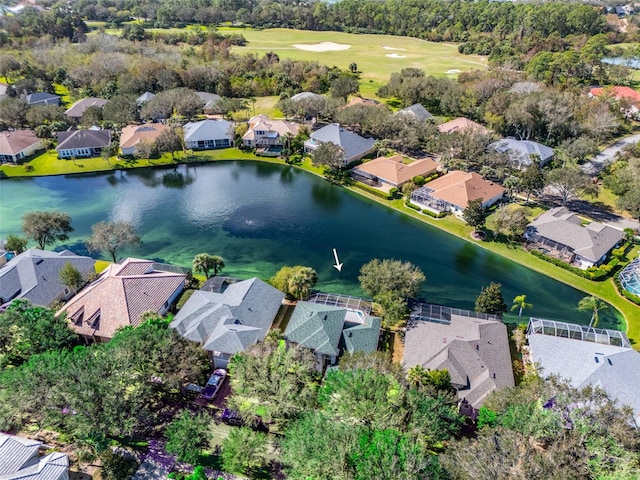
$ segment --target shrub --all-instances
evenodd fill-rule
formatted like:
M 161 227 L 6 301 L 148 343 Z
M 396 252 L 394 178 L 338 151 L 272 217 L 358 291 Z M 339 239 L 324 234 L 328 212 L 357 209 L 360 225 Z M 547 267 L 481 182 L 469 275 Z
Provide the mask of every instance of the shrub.
M 410 208 L 419 212 L 421 211 L 420 207 L 417 206 L 411 203 L 410 202 L 408 198 L 405 202 L 405 205 L 409 208 Z
M 359 182 L 355 182 L 354 186 L 377 196 L 383 198 L 387 200 L 391 200 L 393 197 L 388 194 L 384 193 L 384 192 L 369 186 L 363 183 Z
M 412 180 L 416 185 L 420 186 L 424 185 L 426 181 L 424 176 L 418 175 L 419 176 L 415 176 Z
M 397 198 L 398 190 L 399 192 L 398 188 L 394 187 L 392 187 L 389 191 L 389 195 L 393 198 Z
M 435 213 L 428 209 L 422 209 L 422 213 L 434 218 L 442 218 L 446 216 L 447 214 L 447 212 L 445 212 Z
M 613 258 L 609 263 L 596 267 L 591 267 L 585 270 L 572 266 L 565 262 L 556 258 L 548 256 L 537 250 L 531 250 L 532 254 L 537 257 L 584 278 L 595 281 L 601 281 L 607 278 L 619 263 L 618 258 Z

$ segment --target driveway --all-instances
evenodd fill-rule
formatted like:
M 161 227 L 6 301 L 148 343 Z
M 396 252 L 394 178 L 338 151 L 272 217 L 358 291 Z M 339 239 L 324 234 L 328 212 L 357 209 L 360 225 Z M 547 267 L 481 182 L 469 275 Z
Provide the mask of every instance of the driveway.
M 581 167 L 588 175 L 595 176 L 599 173 L 610 163 L 614 161 L 617 154 L 626 146 L 640 142 L 640 134 L 635 134 L 621 139 L 603 150 L 592 159 L 582 164 Z

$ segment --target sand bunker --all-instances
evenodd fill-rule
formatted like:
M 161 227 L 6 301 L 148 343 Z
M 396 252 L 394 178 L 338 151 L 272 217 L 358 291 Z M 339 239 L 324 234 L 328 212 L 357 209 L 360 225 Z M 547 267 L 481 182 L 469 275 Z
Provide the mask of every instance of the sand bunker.
M 446 72 L 448 74 L 456 74 L 461 73 L 461 70 L 457 69 L 451 69 Z
M 386 56 L 390 58 L 401 59 L 407 57 L 404 55 L 399 55 L 395 53 L 391 54 L 387 54 Z
M 292 46 L 298 49 L 309 51 L 317 52 L 340 51 L 349 49 L 352 46 L 348 44 L 339 44 L 332 42 L 323 42 L 315 44 L 293 44 Z
M 404 48 L 399 48 L 387 46 L 386 46 L 381 47 L 386 50 L 393 50 L 402 51 L 406 51 L 406 49 Z

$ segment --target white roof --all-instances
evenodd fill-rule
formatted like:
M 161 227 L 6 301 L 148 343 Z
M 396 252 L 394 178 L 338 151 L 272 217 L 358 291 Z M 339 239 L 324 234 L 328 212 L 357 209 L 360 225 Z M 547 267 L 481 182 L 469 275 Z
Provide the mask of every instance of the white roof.
M 183 129 L 184 133 L 184 138 L 187 142 L 191 141 L 221 139 L 226 138 L 232 139 L 233 135 L 233 125 L 231 122 L 224 120 L 213 120 L 210 119 L 197 122 L 190 122 L 184 125 Z

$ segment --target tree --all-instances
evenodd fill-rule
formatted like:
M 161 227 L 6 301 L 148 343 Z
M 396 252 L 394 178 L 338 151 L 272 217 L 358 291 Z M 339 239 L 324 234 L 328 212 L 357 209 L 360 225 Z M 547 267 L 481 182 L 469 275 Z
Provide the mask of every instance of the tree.
M 19 254 L 25 251 L 27 246 L 28 241 L 26 238 L 18 236 L 13 234 L 9 234 L 6 239 L 4 247 L 5 250 Z
M 428 371 L 422 365 L 418 364 L 408 369 L 407 374 L 407 380 L 410 387 L 417 388 L 421 387 L 428 384 Z
M 134 154 L 135 157 L 141 159 L 148 160 L 157 153 L 156 146 L 155 148 L 155 144 L 144 140 L 137 143 L 135 147 Z
M 131 223 L 122 221 L 108 222 L 102 221 L 92 226 L 92 234 L 87 242 L 87 247 L 92 251 L 100 251 L 109 253 L 111 255 L 113 262 L 117 262 L 116 254 L 119 249 L 130 246 L 138 246 L 142 244 L 140 236 L 135 228 Z
M 155 146 L 157 150 L 160 154 L 165 153 L 170 153 L 174 161 L 175 159 L 175 152 L 182 149 L 182 141 L 180 137 L 174 129 L 168 129 L 161 132 L 161 133 L 155 141 Z
M 634 187 L 629 189 L 628 191 L 618 198 L 617 203 L 618 207 L 625 210 L 629 212 L 633 218 L 640 220 L 640 188 L 637 184 Z
M 520 182 L 519 187 L 522 192 L 527 193 L 526 201 L 529 202 L 530 195 L 534 194 L 534 195 L 541 191 L 544 187 L 545 181 L 544 175 L 538 164 L 532 163 L 523 170 L 520 174 Z
M 103 119 L 116 125 L 128 125 L 138 120 L 138 109 L 137 98 L 133 95 L 114 95 L 104 106 L 102 110 Z
M 414 297 L 418 297 L 421 291 L 425 276 L 421 269 L 409 262 L 403 262 L 399 260 L 389 259 L 374 259 L 361 267 L 358 279 L 363 290 L 372 297 L 375 297 L 382 293 L 390 292 L 403 298 Z
M 204 274 L 206 278 L 209 278 L 209 273 L 212 269 L 214 272 L 214 276 L 218 275 L 219 272 L 224 269 L 225 265 L 224 261 L 222 257 L 215 255 L 211 255 L 206 253 L 202 253 L 196 255 L 193 260 L 193 267 L 195 271 Z
M 581 311 L 587 311 L 592 312 L 592 316 L 589 325 L 591 327 L 597 327 L 599 319 L 599 312 L 603 310 L 608 308 L 608 305 L 602 300 L 594 296 L 586 296 L 579 301 L 578 308 Z
M 230 430 L 228 435 L 222 442 L 222 464 L 225 471 L 242 475 L 246 474 L 250 475 L 261 469 L 267 462 L 266 458 L 267 446 L 267 436 L 263 433 L 254 431 L 246 427 L 241 428 L 234 428 Z
M 482 226 L 484 226 L 486 219 L 486 213 L 485 209 L 482 205 L 482 199 L 476 199 L 468 201 L 468 206 L 464 210 L 462 216 L 466 223 L 474 228 L 474 233 L 477 233 Z
M 35 241 L 40 249 L 44 249 L 47 245 L 51 245 L 58 241 L 65 241 L 69 239 L 68 234 L 73 231 L 71 224 L 71 217 L 65 213 L 54 211 L 36 211 L 26 213 L 22 218 L 22 230 L 27 238 Z
M 489 286 L 485 287 L 482 287 L 480 294 L 477 296 L 475 304 L 475 311 L 481 313 L 492 314 L 500 316 L 507 311 L 507 306 L 502 295 L 500 283 L 491 282 Z
M 406 298 L 393 292 L 387 291 L 378 294 L 373 298 L 374 302 L 374 309 L 376 314 L 381 317 L 382 323 L 385 328 L 391 328 L 403 322 L 407 318 L 408 311 Z
M 519 310 L 519 312 L 518 316 L 521 317 L 523 310 L 527 308 L 533 308 L 532 304 L 526 302 L 526 295 L 522 294 L 524 295 L 519 295 L 514 298 L 513 303 L 511 310 L 512 311 Z
M 165 433 L 167 439 L 166 448 L 167 452 L 175 454 L 179 461 L 191 463 L 197 463 L 202 455 L 202 451 L 207 445 L 210 426 L 210 418 L 204 414 L 194 414 L 185 409 L 180 412 L 168 426 Z
M 344 166 L 344 150 L 337 144 L 330 142 L 323 142 L 312 152 L 312 162 L 314 166 L 323 166 L 325 170 L 325 175 L 330 179 L 340 182 L 342 170 Z
M 331 96 L 345 100 L 351 94 L 357 93 L 359 89 L 359 85 L 358 81 L 356 77 L 352 75 L 342 75 L 337 78 L 331 82 L 331 86 L 330 90 Z
M 102 466 L 100 469 L 103 480 L 120 480 L 124 478 L 131 478 L 135 473 L 137 469 L 137 463 L 133 460 L 124 456 L 108 447 L 100 456 Z
M 493 222 L 496 233 L 503 233 L 510 239 L 518 239 L 523 235 L 529 222 L 527 217 L 528 209 L 520 207 L 512 208 L 505 206 L 501 206 L 496 212 Z
M 318 278 L 317 273 L 313 268 L 304 266 L 296 266 L 290 267 L 284 266 L 270 279 L 269 283 L 276 288 L 284 292 L 289 297 L 295 299 L 304 299 L 308 297 L 312 288 L 316 285 Z
M 550 171 L 546 177 L 547 186 L 556 191 L 560 197 L 563 206 L 566 205 L 569 198 L 574 196 L 580 192 L 591 193 L 597 193 L 597 186 L 593 185 L 588 175 L 578 168 L 574 167 L 562 167 Z
M 63 267 L 59 272 L 59 277 L 60 283 L 66 287 L 71 291 L 76 291 L 84 285 L 85 280 L 80 271 L 76 268 L 70 262 L 66 262 Z

